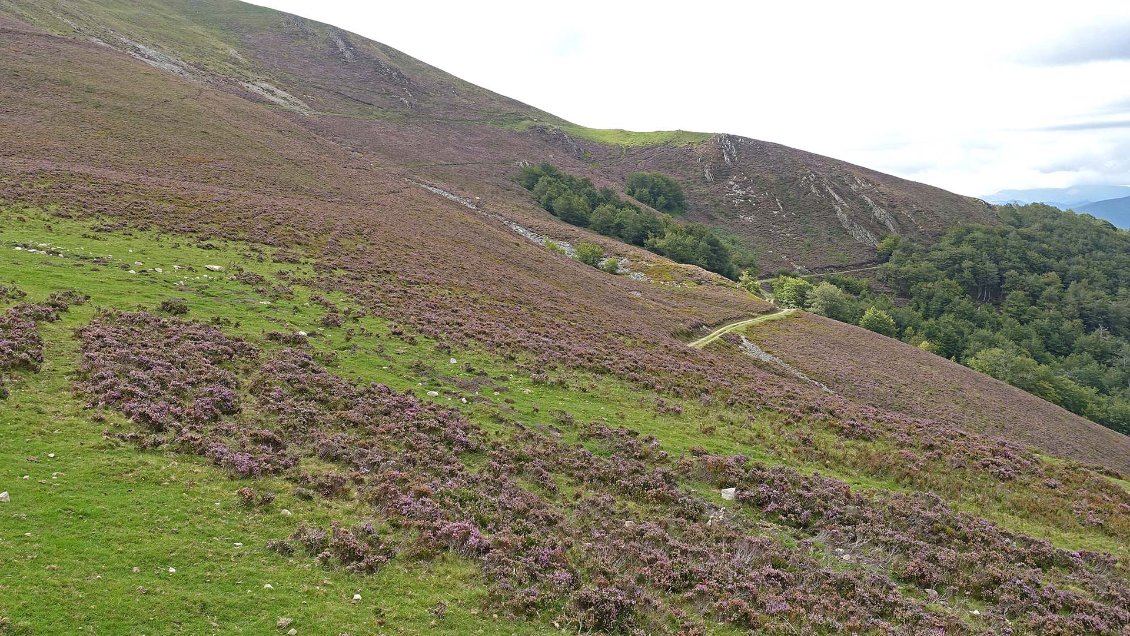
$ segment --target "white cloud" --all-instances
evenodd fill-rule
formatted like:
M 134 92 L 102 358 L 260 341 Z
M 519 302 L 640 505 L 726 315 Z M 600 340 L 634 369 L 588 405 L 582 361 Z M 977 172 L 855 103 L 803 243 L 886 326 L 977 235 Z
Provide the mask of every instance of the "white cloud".
M 1130 106 L 1130 90 L 1123 81 L 1130 70 L 1121 24 L 1130 28 L 1130 5 L 1124 2 L 1033 3 L 1029 2 L 948 2 L 933 6 L 904 2 L 747 3 L 706 0 L 690 3 L 578 1 L 567 3 L 418 1 L 410 3 L 366 3 L 338 0 L 258 0 L 262 4 L 328 22 L 395 47 L 465 79 L 584 125 L 642 130 L 679 128 L 740 134 L 794 146 L 973 195 L 1004 188 L 1063 187 L 1078 178 L 1130 183 L 1130 167 L 1109 154 L 1130 147 L 1130 128 L 1093 128 L 1097 122 L 1119 121 Z M 1072 168 L 1048 172 L 1042 167 L 1058 163 Z

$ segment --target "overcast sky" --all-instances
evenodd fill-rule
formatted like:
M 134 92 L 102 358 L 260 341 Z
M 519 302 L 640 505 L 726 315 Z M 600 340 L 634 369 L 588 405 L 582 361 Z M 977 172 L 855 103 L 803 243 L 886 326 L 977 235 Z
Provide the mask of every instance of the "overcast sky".
M 1130 183 L 1130 2 L 977 2 L 915 3 L 693 1 L 676 3 L 572 0 L 567 2 L 351 2 L 344 0 L 255 0 L 261 4 L 339 26 L 394 47 L 467 80 L 586 126 L 637 130 L 678 129 L 734 133 L 821 153 L 970 195 L 986 195 L 1000 189 Z

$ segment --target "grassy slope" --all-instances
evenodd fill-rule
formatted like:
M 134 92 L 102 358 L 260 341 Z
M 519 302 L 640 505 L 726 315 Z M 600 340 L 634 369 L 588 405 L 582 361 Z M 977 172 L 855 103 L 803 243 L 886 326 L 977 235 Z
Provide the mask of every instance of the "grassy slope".
M 772 411 L 741 413 L 684 402 L 685 415 L 657 415 L 652 406 L 658 396 L 610 378 L 571 374 L 559 385 L 536 385 L 517 373 L 514 364 L 474 350 L 451 352 L 461 363 L 455 367 L 425 339 L 397 340 L 379 319 L 362 319 L 377 336 L 346 339 L 339 329 L 320 330 L 321 307 L 309 302 L 309 289 L 293 284 L 294 298 L 266 297 L 222 274 L 209 274 L 202 265 L 215 264 L 271 276 L 284 269 L 301 278 L 311 272 L 307 265 L 285 265 L 257 258 L 267 250 L 252 245 L 212 241 L 206 250 L 183 237 L 141 232 L 91 232 L 92 224 L 57 219 L 31 209 L 0 212 L 0 283 L 17 283 L 35 301 L 58 289 L 76 288 L 93 297 L 87 305 L 73 307 L 60 322 L 40 328 L 48 344 L 43 371 L 18 377 L 0 415 L 0 490 L 10 490 L 13 502 L 0 507 L 0 617 L 9 617 L 16 632 L 41 633 L 42 626 L 53 625 L 94 633 L 264 633 L 282 616 L 294 618 L 302 633 L 369 633 L 386 628 L 407 633 L 534 633 L 553 629 L 547 624 L 493 620 L 482 612 L 485 588 L 474 566 L 450 555 L 427 562 L 399 559 L 376 576 L 366 577 L 321 567 L 311 557 L 281 557 L 264 549 L 266 540 L 287 536 L 299 522 L 354 521 L 366 515 L 361 503 L 295 499 L 282 479 L 261 481 L 255 487 L 281 494 L 265 511 L 242 508 L 234 491 L 243 484 L 196 456 L 143 451 L 101 438 L 103 429 L 128 425 L 112 414 L 108 422 L 96 423 L 69 389 L 79 353 L 71 332 L 103 308 L 152 308 L 169 296 L 188 299 L 191 319 L 224 321 L 224 330 L 264 345 L 264 331 L 303 329 L 315 335 L 316 348 L 339 353 L 338 372 L 414 391 L 422 399 L 430 389 L 486 427 L 501 408 L 527 421 L 556 424 L 575 437 L 552 413 L 565 410 L 579 421 L 601 420 L 657 435 L 667 450 L 679 454 L 698 444 L 718 453 L 742 452 L 756 459 L 839 477 L 863 489 L 902 490 L 907 485 L 858 459 L 888 456 L 882 444 L 847 444 L 813 426 L 784 426 Z M 994 481 L 939 475 L 939 492 L 961 493 L 959 506 L 1067 547 L 1097 549 L 1125 555 L 1122 539 L 1064 521 L 1023 514 L 1021 495 Z M 484 394 L 485 401 L 461 404 L 457 383 L 464 363 L 487 370 L 505 386 L 505 396 Z M 800 453 L 789 437 L 802 429 L 815 437 L 809 449 Z M 60 256 L 13 249 L 45 243 Z M 441 599 L 449 606 L 442 620 L 428 611 Z M 766 533 L 788 536 L 791 530 L 767 524 Z M 174 271 L 175 264 L 194 266 L 195 271 Z

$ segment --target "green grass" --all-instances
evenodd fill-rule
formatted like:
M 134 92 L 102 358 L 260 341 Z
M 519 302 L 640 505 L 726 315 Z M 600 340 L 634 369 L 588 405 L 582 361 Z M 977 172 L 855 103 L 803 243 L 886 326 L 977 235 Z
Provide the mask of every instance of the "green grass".
M 560 127 L 566 132 L 574 136 L 603 144 L 628 147 L 658 145 L 672 145 L 679 146 L 695 144 L 709 139 L 713 134 L 679 130 L 667 131 L 638 132 L 619 129 L 596 129 L 573 124 L 567 124 Z
M 9 383 L 13 395 L 0 405 L 0 488 L 11 493 L 12 503 L 0 505 L 0 618 L 9 618 L 15 633 L 49 633 L 54 625 L 73 633 L 267 633 L 281 616 L 293 618 L 299 633 L 444 633 L 521 634 L 557 631 L 538 621 L 497 620 L 484 611 L 486 586 L 474 563 L 448 555 L 427 562 L 398 558 L 376 576 L 360 576 L 323 566 L 304 554 L 286 558 L 265 549 L 266 541 L 288 536 L 301 521 L 326 526 L 333 520 L 350 523 L 368 516 L 365 507 L 354 501 L 296 499 L 285 479 L 258 480 L 254 487 L 280 493 L 266 510 L 243 508 L 234 491 L 253 482 L 237 480 L 200 457 L 166 452 L 146 452 L 102 437 L 103 429 L 129 425 L 117 414 L 97 423 L 71 388 L 79 357 L 73 330 L 89 321 L 99 309 L 152 309 L 170 296 L 187 299 L 190 319 L 221 322 L 223 330 L 266 347 L 265 331 L 308 331 L 314 348 L 337 353 L 333 371 L 352 378 L 381 382 L 457 409 L 489 431 L 505 431 L 504 419 L 561 429 L 567 441 L 578 442 L 580 424 L 597 421 L 655 435 L 674 457 L 698 445 L 718 454 L 742 453 L 755 460 L 835 476 L 863 490 L 903 490 L 896 478 L 869 471 L 852 457 L 894 453 L 879 443 L 845 442 L 817 426 L 786 424 L 773 410 L 738 410 L 663 397 L 684 409 L 682 414 L 659 413 L 656 394 L 614 378 L 575 371 L 554 371 L 548 384 L 536 383 L 510 362 L 476 348 L 446 352 L 424 337 L 394 337 L 384 319 L 365 317 L 338 328 L 321 328 L 324 310 L 303 281 L 313 277 L 311 265 L 273 262 L 270 248 L 216 240 L 200 245 L 190 238 L 137 231 L 94 232 L 98 223 L 61 219 L 40 211 L 0 206 L 0 284 L 17 284 L 33 302 L 61 289 L 76 289 L 91 296 L 89 304 L 73 307 L 60 322 L 41 326 L 47 346 L 45 366 L 38 374 L 18 374 Z M 1077 532 L 1040 525 L 1004 508 L 1009 498 L 993 496 L 992 485 L 978 481 L 959 485 L 970 494 L 964 508 L 1060 545 L 1126 553 L 1114 540 L 1092 531 Z M 292 295 L 264 292 L 229 277 L 240 269 L 265 276 L 268 287 L 281 284 L 278 274 L 287 273 Z M 801 453 L 787 435 L 803 428 L 812 434 L 813 446 Z M 428 611 L 441 599 L 449 606 L 443 619 Z M 325 294 L 341 308 L 351 306 L 344 294 Z M 486 377 L 490 382 L 476 390 L 466 382 Z M 559 412 L 569 413 L 577 425 L 559 422 Z M 938 475 L 939 485 L 954 486 L 951 476 Z M 788 529 L 767 527 L 766 532 L 787 535 Z M 225 272 L 209 272 L 204 265 L 221 265 Z M 16 246 L 51 251 L 42 255 Z
M 248 510 L 234 493 L 243 484 L 196 456 L 144 451 L 102 438 L 102 431 L 120 421 L 96 423 L 69 387 L 79 358 L 73 329 L 87 322 L 98 308 L 152 306 L 171 296 L 188 298 L 191 318 L 233 320 L 227 331 L 257 338 L 263 330 L 309 328 L 313 333 L 323 309 L 308 302 L 308 290 L 265 306 L 246 286 L 203 271 L 176 272 L 172 265 L 241 264 L 266 275 L 284 268 L 303 273 L 305 266 L 260 263 L 243 257 L 245 246 L 229 245 L 208 251 L 174 239 L 145 233 L 94 235 L 81 226 L 25 212 L 21 223 L 14 214 L 3 215 L 0 249 L 0 280 L 17 283 L 34 301 L 57 289 L 76 288 L 93 297 L 88 305 L 72 307 L 61 322 L 40 327 L 47 346 L 42 372 L 15 377 L 0 415 L 0 490 L 9 490 L 12 501 L 0 508 L 0 616 L 10 619 L 14 633 L 51 633 L 51 626 L 68 626 L 67 633 L 268 633 L 280 617 L 293 618 L 300 633 L 379 633 L 383 625 L 412 633 L 490 634 L 541 633 L 553 629 L 534 623 L 500 623 L 481 611 L 486 590 L 474 564 L 449 556 L 424 563 L 398 560 L 374 577 L 325 568 L 305 556 L 285 558 L 265 549 L 267 540 L 287 537 L 301 521 L 322 524 L 365 516 L 358 503 L 295 499 L 283 480 L 260 481 L 255 488 L 281 493 L 268 510 Z M 63 257 L 16 251 L 13 244 L 50 242 L 63 250 Z M 431 613 L 439 589 L 449 609 L 441 620 Z M 131 274 L 126 268 L 137 260 L 164 273 Z M 98 265 L 79 257 L 114 255 L 110 264 Z

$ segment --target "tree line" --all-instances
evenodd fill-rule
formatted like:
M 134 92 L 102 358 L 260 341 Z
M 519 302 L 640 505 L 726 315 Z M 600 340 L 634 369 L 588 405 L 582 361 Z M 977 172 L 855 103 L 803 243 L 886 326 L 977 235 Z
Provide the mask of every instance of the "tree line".
M 831 275 L 817 285 L 798 277 L 780 276 L 772 284 L 778 303 L 803 307 L 831 318 L 864 326 L 962 363 L 1121 432 L 1130 434 L 1130 234 L 1094 217 L 1064 212 L 1044 204 L 999 207 L 1000 225 L 969 225 L 956 228 L 928 246 L 891 236 L 881 241 L 879 279 L 890 291 L 875 290 L 866 279 Z
M 680 263 L 692 264 L 734 280 L 744 271 L 754 269 L 757 263 L 753 253 L 739 244 L 736 238 L 701 224 L 680 222 L 668 214 L 645 209 L 622 200 L 609 188 L 596 188 L 590 179 L 564 173 L 548 163 L 523 168 L 517 181 L 532 194 L 542 207 L 565 222 L 594 231 L 646 249 Z M 654 173 L 635 173 L 628 179 L 628 192 L 634 192 L 637 199 L 661 209 L 684 211 L 686 204 L 682 190 L 673 179 Z

